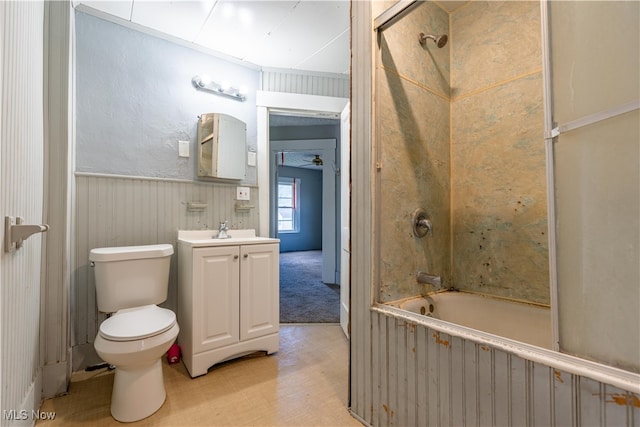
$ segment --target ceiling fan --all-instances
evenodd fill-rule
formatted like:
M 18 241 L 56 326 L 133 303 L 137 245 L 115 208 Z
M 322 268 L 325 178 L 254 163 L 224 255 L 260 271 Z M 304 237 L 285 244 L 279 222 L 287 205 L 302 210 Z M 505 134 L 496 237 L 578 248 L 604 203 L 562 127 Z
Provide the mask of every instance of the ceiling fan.
M 320 155 L 315 154 L 313 159 L 309 160 L 303 160 L 306 162 L 311 163 L 316 166 L 322 166 L 324 163 Z

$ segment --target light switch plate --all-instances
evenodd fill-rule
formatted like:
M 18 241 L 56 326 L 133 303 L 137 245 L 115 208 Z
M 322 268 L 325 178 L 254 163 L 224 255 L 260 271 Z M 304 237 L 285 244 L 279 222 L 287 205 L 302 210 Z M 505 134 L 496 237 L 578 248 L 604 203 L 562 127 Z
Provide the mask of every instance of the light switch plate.
M 247 162 L 248 166 L 256 166 L 257 158 L 257 153 L 255 152 L 249 151 L 248 154 L 247 158 Z
M 179 157 L 188 157 L 190 156 L 189 151 L 189 141 L 178 140 L 178 153 Z
M 237 195 L 236 199 L 239 200 L 250 200 L 250 188 L 248 187 L 237 187 Z

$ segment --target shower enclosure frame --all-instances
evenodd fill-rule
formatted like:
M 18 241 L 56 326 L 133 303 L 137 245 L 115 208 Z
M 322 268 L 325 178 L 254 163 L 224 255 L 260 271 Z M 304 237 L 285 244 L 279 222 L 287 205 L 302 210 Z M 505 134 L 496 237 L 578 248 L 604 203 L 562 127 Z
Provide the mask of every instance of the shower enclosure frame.
M 374 226 L 372 232 L 374 265 L 372 269 L 372 305 L 371 310 L 383 315 L 421 324 L 431 329 L 489 345 L 534 362 L 557 368 L 572 374 L 586 377 L 640 394 L 640 386 L 638 374 L 560 352 L 558 314 L 558 299 L 556 251 L 557 240 L 556 229 L 556 202 L 553 143 L 564 126 L 554 126 L 553 120 L 550 51 L 550 32 L 547 0 L 540 0 L 544 124 L 544 135 L 546 167 L 547 213 L 547 229 L 552 338 L 552 351 L 507 339 L 496 340 L 495 336 L 460 326 L 449 324 L 444 324 L 436 319 L 414 315 L 378 302 L 377 289 L 380 279 L 380 271 L 378 264 L 380 257 L 380 238 L 378 230 L 380 201 L 378 193 L 380 185 L 380 178 L 376 171 L 382 167 L 376 125 L 372 126 L 372 150 L 373 154 L 372 175 L 372 218 Z M 374 88 L 379 77 L 376 65 L 379 52 L 376 41 L 382 31 L 404 17 L 420 4 L 420 0 L 401 0 L 390 7 L 373 20 L 374 40 L 373 70 L 372 83 Z M 612 111 L 604 112 L 579 123 L 567 124 L 571 126 L 581 126 L 638 108 L 634 103 Z M 377 91 L 373 89 L 373 115 L 377 117 L 376 108 L 379 103 Z M 564 130 L 569 130 L 565 124 Z

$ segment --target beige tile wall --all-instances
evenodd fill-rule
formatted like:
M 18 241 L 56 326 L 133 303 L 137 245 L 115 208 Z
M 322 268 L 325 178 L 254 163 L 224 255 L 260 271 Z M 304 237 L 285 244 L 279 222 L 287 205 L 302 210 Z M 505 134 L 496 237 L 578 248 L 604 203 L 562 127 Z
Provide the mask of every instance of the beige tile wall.
M 431 286 L 419 285 L 414 278 L 419 270 L 442 276 L 444 282 L 450 285 L 450 222 L 449 199 L 450 190 L 449 121 L 449 48 L 440 49 L 430 40 L 424 48 L 418 41 L 419 32 L 448 33 L 448 14 L 432 3 L 424 3 L 404 18 L 382 33 L 380 54 L 377 64 L 376 104 L 378 153 L 381 166 L 377 173 L 379 184 L 379 235 L 381 240 L 379 297 L 382 302 L 432 291 Z M 433 235 L 420 239 L 413 236 L 411 214 L 417 208 L 424 208 L 435 226 Z
M 540 28 L 540 11 L 538 2 L 471 2 L 451 14 L 452 84 L 452 118 L 451 153 L 452 158 L 453 278 L 456 288 L 548 304 L 549 296 L 546 194 L 546 177 L 543 112 Z
M 434 288 L 416 283 L 415 274 L 419 270 L 442 276 L 445 286 L 548 304 L 549 300 L 545 162 L 539 5 L 535 2 L 489 2 L 473 1 L 457 9 L 450 15 L 434 3 L 426 2 L 380 34 L 376 76 L 376 139 L 378 159 L 378 234 L 380 238 L 380 273 L 379 300 L 383 302 L 429 292 Z M 418 207 L 426 209 L 434 224 L 434 235 L 419 239 L 412 235 L 410 214 Z M 449 44 L 439 50 L 431 40 L 423 47 L 417 41 L 419 32 L 449 35 Z

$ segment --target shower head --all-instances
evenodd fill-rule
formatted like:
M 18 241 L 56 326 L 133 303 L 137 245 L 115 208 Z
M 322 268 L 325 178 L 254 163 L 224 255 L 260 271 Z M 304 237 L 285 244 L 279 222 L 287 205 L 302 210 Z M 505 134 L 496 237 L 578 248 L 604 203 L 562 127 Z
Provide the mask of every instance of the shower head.
M 425 35 L 424 33 L 420 33 L 419 36 L 419 40 L 420 44 L 424 45 L 425 44 L 427 39 L 432 39 L 436 44 L 438 48 L 441 48 L 445 46 L 448 40 L 448 36 L 444 34 L 438 36 L 430 35 Z

